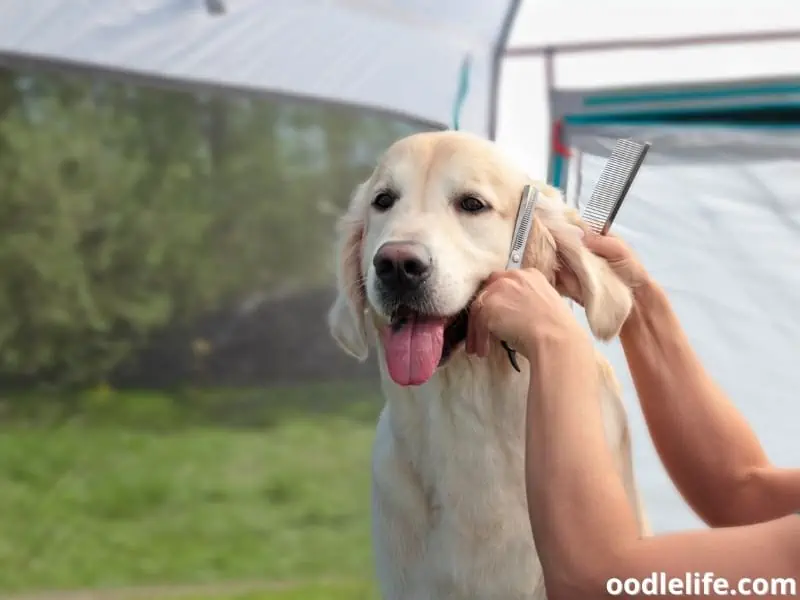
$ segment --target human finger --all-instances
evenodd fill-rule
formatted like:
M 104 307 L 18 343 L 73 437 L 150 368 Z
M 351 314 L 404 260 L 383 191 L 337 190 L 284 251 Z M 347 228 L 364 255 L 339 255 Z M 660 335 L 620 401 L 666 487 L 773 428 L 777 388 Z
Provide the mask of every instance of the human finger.
M 583 237 L 584 246 L 597 255 L 610 261 L 626 259 L 631 253 L 627 245 L 620 239 L 611 235 L 601 235 L 594 233 L 589 233 Z
M 490 292 L 485 287 L 479 294 L 470 307 L 468 318 L 468 336 L 470 339 L 470 345 L 472 353 L 480 357 L 484 357 L 488 355 L 491 341 L 491 336 L 488 324 L 489 313 L 487 307 L 487 301 L 490 297 Z
M 488 276 L 481 284 L 481 288 L 476 296 L 471 303 L 468 309 L 468 321 L 467 338 L 465 346 L 467 353 L 472 354 L 478 354 L 479 347 L 483 343 L 479 343 L 479 339 L 482 335 L 478 322 L 481 317 L 481 312 L 487 293 L 487 289 L 492 286 L 495 282 L 503 278 L 509 272 L 505 271 L 495 271 Z
M 518 277 L 526 281 L 530 286 L 537 287 L 542 286 L 551 287 L 549 282 L 543 273 L 539 269 L 533 268 L 525 268 L 517 271 Z
M 514 273 L 514 271 L 494 271 L 482 282 L 481 286 L 482 290 L 484 290 L 498 281 L 508 277 Z

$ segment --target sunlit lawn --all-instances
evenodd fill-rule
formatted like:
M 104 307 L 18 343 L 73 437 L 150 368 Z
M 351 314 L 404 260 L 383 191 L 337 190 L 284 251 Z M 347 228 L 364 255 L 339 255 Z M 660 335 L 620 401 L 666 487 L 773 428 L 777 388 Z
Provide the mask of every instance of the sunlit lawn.
M 369 451 L 380 400 L 372 387 L 353 385 L 317 385 L 308 387 L 172 395 L 99 391 L 74 399 L 69 409 L 57 408 L 53 398 L 4 398 L 0 451 L 0 592 L 246 581 L 285 582 L 274 591 L 190 598 L 194 600 L 262 600 L 367 599 L 373 595 L 369 532 Z M 342 581 L 335 584 L 313 583 L 322 580 Z
M 377 597 L 375 589 L 370 581 L 348 583 L 326 583 L 299 585 L 276 591 L 264 592 L 254 592 L 239 594 L 233 593 L 229 595 L 201 596 L 181 596 L 178 600 L 373 600 Z

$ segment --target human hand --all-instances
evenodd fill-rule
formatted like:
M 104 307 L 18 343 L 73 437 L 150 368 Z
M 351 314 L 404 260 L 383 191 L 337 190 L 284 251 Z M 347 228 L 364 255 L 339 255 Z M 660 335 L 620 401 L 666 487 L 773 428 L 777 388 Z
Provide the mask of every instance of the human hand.
M 577 337 L 588 338 L 586 334 L 580 327 L 563 299 L 541 272 L 535 269 L 496 272 L 489 277 L 469 309 L 469 321 L 466 348 L 467 353 L 483 357 L 488 355 L 492 339 L 503 340 L 530 360 L 532 353 L 536 351 L 537 344 L 545 340 L 570 342 Z
M 583 242 L 586 248 L 601 258 L 605 259 L 615 274 L 630 288 L 634 290 L 648 283 L 650 279 L 648 274 L 630 247 L 621 239 L 611 234 L 601 235 L 588 231 L 583 235 Z M 565 264 L 557 271 L 555 284 L 558 291 L 582 305 L 581 288 L 575 275 Z

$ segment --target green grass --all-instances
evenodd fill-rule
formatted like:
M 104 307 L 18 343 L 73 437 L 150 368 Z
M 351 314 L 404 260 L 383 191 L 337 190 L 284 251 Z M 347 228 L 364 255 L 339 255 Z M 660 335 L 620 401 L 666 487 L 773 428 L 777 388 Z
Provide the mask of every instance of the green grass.
M 179 597 L 179 600 L 372 600 L 377 597 L 375 587 L 369 582 L 339 583 L 324 583 L 293 586 L 285 589 L 267 592 L 248 592 L 240 594 L 203 596 L 187 596 Z M 164 599 L 165 600 L 173 600 L 175 596 Z
M 367 599 L 373 595 L 369 521 L 369 452 L 380 402 L 374 388 L 352 385 L 319 385 L 300 388 L 173 394 L 116 393 L 103 389 L 65 399 L 38 396 L 0 398 L 0 563 L 0 592 L 244 581 L 270 581 L 296 583 L 270 592 L 225 596 L 225 600 Z M 324 579 L 353 583 L 313 584 Z M 213 595 L 199 600 L 224 600 Z

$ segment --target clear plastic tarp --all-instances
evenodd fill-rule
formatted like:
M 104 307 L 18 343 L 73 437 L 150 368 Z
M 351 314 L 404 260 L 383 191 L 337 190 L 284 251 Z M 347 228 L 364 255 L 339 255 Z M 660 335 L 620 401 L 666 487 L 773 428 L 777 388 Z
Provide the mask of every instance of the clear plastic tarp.
M 800 187 L 797 162 L 800 157 L 800 130 L 760 130 L 694 126 L 657 128 L 624 128 L 578 132 L 572 138 L 576 147 L 597 150 L 596 155 L 585 151 L 573 158 L 580 185 L 577 201 L 580 208 L 586 205 L 615 138 L 626 136 L 655 142 L 614 225 L 614 230 L 631 244 L 654 277 L 663 285 L 690 339 L 707 369 L 753 426 L 771 460 L 789 468 L 800 461 L 796 422 L 800 370 L 796 366 L 798 358 L 800 287 L 800 208 L 797 191 Z M 660 464 L 635 399 L 636 395 L 618 341 L 604 348 L 622 382 L 633 425 L 634 460 L 649 516 L 656 531 L 681 529 L 700 523 L 678 494 Z
M 301 596 L 370 597 L 374 593 L 369 540 L 369 451 L 380 401 L 374 363 L 359 365 L 337 350 L 323 319 L 332 298 L 330 252 L 335 218 L 381 151 L 402 134 L 451 126 L 457 113 L 461 129 L 491 136 L 538 179 L 547 175 L 551 115 L 548 91 L 657 86 L 678 90 L 687 84 L 796 77 L 800 44 L 784 34 L 800 29 L 800 12 L 793 0 L 675 2 L 544 0 L 6 0 L 0 3 L 0 427 L 0 594 L 149 586 L 136 597 L 236 597 L 247 589 Z M 693 127 L 642 129 L 571 128 L 567 138 L 581 158 L 571 161 L 571 191 L 584 203 L 616 136 L 631 134 L 654 145 L 616 225 L 668 291 L 700 356 L 755 427 L 771 457 L 779 464 L 799 463 L 792 431 L 800 370 L 794 368 L 800 288 L 796 165 L 800 140 L 797 132 Z M 650 443 L 618 345 L 606 348 L 623 383 L 634 430 L 635 462 L 650 519 L 658 532 L 698 524 L 669 481 Z M 557 54 L 549 74 L 540 46 L 593 41 L 760 33 L 769 41 Z
M 0 10 L 0 60 L 32 59 L 46 63 L 108 71 L 123 76 L 138 76 L 164 83 L 239 89 L 369 107 L 444 126 L 450 125 L 460 79 L 461 66 L 467 56 L 471 57 L 470 90 L 461 114 L 462 127 L 487 134 L 496 53 L 511 6 L 510 0 L 487 2 L 480 0 L 455 0 L 384 2 L 373 0 L 113 0 L 6 0 Z M 207 9 L 207 5 L 225 7 L 221 15 Z

